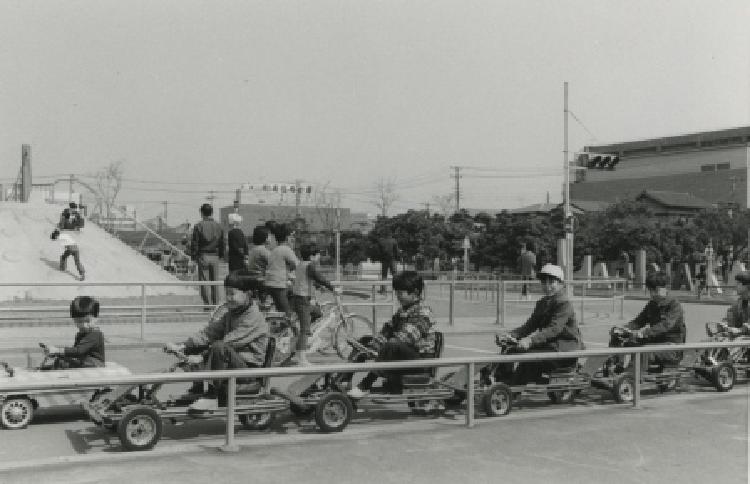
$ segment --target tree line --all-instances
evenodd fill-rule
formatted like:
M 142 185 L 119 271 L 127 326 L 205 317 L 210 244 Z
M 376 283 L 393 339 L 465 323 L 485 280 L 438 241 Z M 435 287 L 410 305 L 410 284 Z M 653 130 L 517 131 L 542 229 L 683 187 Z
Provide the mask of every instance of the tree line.
M 556 262 L 557 240 L 564 237 L 562 208 L 547 213 L 521 214 L 504 211 L 495 214 L 481 213 L 473 216 L 464 210 L 447 217 L 439 214 L 415 210 L 389 217 L 380 216 L 367 236 L 353 230 L 341 233 L 341 262 L 356 264 L 368 259 L 378 260 L 377 239 L 392 234 L 398 243 L 403 261 L 424 269 L 432 269 L 434 259 L 439 258 L 443 269 L 449 268 L 451 259 L 463 257 L 462 243 L 465 237 L 470 238 L 469 262 L 477 269 L 514 271 L 516 267 L 520 245 L 524 243 L 537 254 L 537 263 Z M 746 210 L 711 209 L 689 216 L 657 216 L 647 203 L 632 199 L 618 202 L 599 212 L 577 214 L 574 226 L 574 264 L 579 268 L 584 255 L 591 254 L 595 261 L 616 261 L 626 251 L 632 258 L 636 250 L 645 249 L 648 261 L 660 264 L 671 262 L 697 262 L 701 260 L 705 249 L 710 243 L 717 254 L 726 254 L 733 248 L 735 257 L 747 258 L 748 228 L 750 224 L 750 212 Z M 335 254 L 335 247 L 331 246 L 328 253 Z

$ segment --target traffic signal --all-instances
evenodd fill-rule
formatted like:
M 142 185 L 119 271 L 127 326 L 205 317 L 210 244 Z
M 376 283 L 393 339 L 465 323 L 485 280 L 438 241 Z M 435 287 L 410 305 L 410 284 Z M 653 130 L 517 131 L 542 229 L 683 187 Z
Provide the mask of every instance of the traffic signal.
M 579 165 L 591 169 L 603 169 L 614 170 L 616 165 L 620 162 L 620 157 L 614 154 L 598 153 L 582 153 L 578 155 Z

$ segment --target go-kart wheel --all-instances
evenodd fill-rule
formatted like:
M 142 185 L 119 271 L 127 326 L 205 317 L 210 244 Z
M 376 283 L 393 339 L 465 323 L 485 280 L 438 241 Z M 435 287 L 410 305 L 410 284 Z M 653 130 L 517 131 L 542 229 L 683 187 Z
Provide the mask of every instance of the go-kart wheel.
M 266 413 L 252 414 L 240 414 L 239 419 L 244 428 L 248 430 L 264 430 L 268 429 L 274 420 L 275 414 L 271 412 L 264 412 Z
M 620 375 L 615 379 L 612 391 L 615 401 L 619 403 L 628 402 L 633 402 L 635 391 L 635 386 L 633 376 L 626 374 L 623 375 Z
M 482 406 L 485 413 L 488 416 L 494 417 L 507 415 L 511 411 L 513 398 L 511 389 L 505 383 L 495 383 L 486 391 L 482 397 Z
M 736 373 L 732 364 L 728 362 L 722 362 L 711 370 L 711 381 L 715 388 L 720 392 L 726 392 L 732 389 L 735 383 L 736 377 Z
M 562 391 L 547 392 L 547 394 L 550 401 L 555 404 L 570 403 L 574 403 L 576 397 L 580 392 L 580 390 L 566 390 Z
M 118 436 L 122 445 L 125 450 L 132 451 L 150 450 L 159 440 L 162 434 L 162 421 L 156 411 L 147 407 L 138 407 L 126 412 L 123 416 L 118 425 Z
M 324 432 L 340 432 L 348 425 L 354 412 L 352 404 L 348 397 L 341 393 L 335 392 L 323 396 L 315 408 L 315 421 L 319 428 Z
M 33 418 L 34 410 L 34 406 L 31 400 L 25 397 L 12 397 L 5 400 L 0 408 L 0 421 L 5 429 L 12 430 L 17 430 L 26 428 Z

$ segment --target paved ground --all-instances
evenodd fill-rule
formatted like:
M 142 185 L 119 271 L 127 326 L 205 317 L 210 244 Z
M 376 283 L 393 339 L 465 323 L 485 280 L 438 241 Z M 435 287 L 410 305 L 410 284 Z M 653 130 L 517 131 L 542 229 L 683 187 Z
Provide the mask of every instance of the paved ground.
M 660 483 L 664 482 L 691 483 L 721 482 L 727 484 L 747 482 L 747 440 L 748 391 L 746 386 L 727 394 L 694 394 L 647 397 L 640 410 L 621 405 L 588 404 L 534 408 L 531 403 L 503 418 L 481 418 L 473 429 L 463 427 L 461 414 L 435 419 L 420 419 L 384 414 L 358 418 L 341 434 L 320 434 L 300 426 L 296 431 L 278 429 L 262 434 L 239 434 L 240 451 L 234 455 L 219 451 L 221 440 L 201 438 L 195 428 L 182 427 L 182 444 L 162 445 L 148 453 L 83 453 L 73 457 L 30 460 L 16 467 L 13 460 L 3 459 L 0 481 L 8 483 L 98 482 L 117 483 L 148 482 L 191 484 L 219 479 L 223 482 L 254 482 L 327 484 L 331 482 L 393 483 L 498 483 Z M 70 441 L 85 440 L 90 447 L 103 445 L 104 436 L 94 437 L 96 430 L 68 431 Z M 215 433 L 222 423 L 216 422 L 212 429 Z
M 710 482 L 719 474 L 724 482 L 747 482 L 747 444 L 748 385 L 741 383 L 729 394 L 720 394 L 700 384 L 666 396 L 646 393 L 641 411 L 614 404 L 608 395 L 593 391 L 573 406 L 553 406 L 544 400 L 527 402 L 508 416 L 499 419 L 479 418 L 476 429 L 463 428 L 463 414 L 456 411 L 438 419 L 413 417 L 401 406 L 367 408 L 341 435 L 319 434 L 310 423 L 283 416 L 270 432 L 258 435 L 238 430 L 242 452 L 227 456 L 214 450 L 223 442 L 224 423 L 220 420 L 194 422 L 178 427 L 169 426 L 157 448 L 150 453 L 130 454 L 121 452 L 117 438 L 90 424 L 81 413 L 73 408 L 42 412 L 32 426 L 21 432 L 2 431 L 4 445 L 0 446 L 0 482 L 204 482 L 219 475 L 237 480 L 249 476 L 267 482 L 287 482 L 303 479 L 312 483 L 336 480 L 370 482 L 452 482 L 468 476 L 472 482 L 641 482 L 660 482 L 673 478 L 683 482 Z M 107 324 L 104 329 L 109 344 L 108 358 L 126 365 L 134 372 L 152 372 L 169 365 L 169 358 L 155 348 L 165 341 L 175 340 L 200 327 L 202 323 L 147 323 L 144 334 L 146 347 L 141 347 L 139 324 Z M 458 317 L 452 327 L 441 317 L 439 327 L 446 332 L 446 356 L 495 353 L 490 334 L 498 329 L 492 316 Z M 36 342 L 67 343 L 72 337 L 72 327 L 0 328 L 0 358 L 23 366 L 28 347 L 37 358 Z M 618 306 L 613 313 L 611 302 L 587 304 L 583 334 L 590 348 L 605 344 L 610 325 L 621 323 Z M 690 342 L 704 338 L 703 322 L 722 317 L 725 307 L 684 303 Z M 508 326 L 520 323 L 530 310 L 531 302 L 519 302 L 508 305 Z M 486 303 L 464 301 L 457 309 L 465 314 L 486 310 Z M 630 318 L 642 307 L 644 301 L 625 301 L 624 316 Z M 446 302 L 434 297 L 432 303 L 439 317 Z

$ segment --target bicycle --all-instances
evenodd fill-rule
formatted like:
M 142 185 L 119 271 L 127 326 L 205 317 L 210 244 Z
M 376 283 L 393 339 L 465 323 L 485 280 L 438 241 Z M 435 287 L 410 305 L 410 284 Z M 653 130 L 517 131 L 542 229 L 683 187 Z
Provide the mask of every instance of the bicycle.
M 334 293 L 334 299 L 330 301 L 312 303 L 320 308 L 321 315 L 312 321 L 309 330 L 307 353 L 316 352 L 322 354 L 328 354 L 334 351 L 341 359 L 346 359 L 351 351 L 351 346 L 346 342 L 352 338 L 357 339 L 363 336 L 373 334 L 373 324 L 369 319 L 363 316 L 345 311 L 340 295 Z M 277 366 L 285 363 L 295 354 L 299 328 L 298 320 L 295 313 L 289 318 L 283 313 L 271 310 L 269 306 L 262 307 L 271 332 L 277 342 L 277 355 L 274 362 Z M 345 294 L 360 296 L 362 295 L 353 291 Z
M 311 335 L 308 341 L 308 352 L 316 351 L 324 354 L 331 348 L 343 359 L 347 359 L 353 347 L 347 342 L 353 339 L 358 341 L 361 337 L 374 334 L 375 330 L 373 323 L 367 317 L 345 311 L 342 303 L 340 294 L 334 293 L 334 300 L 320 303 L 322 315 L 311 324 Z M 357 293 L 348 293 L 354 295 L 360 295 Z

